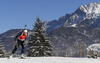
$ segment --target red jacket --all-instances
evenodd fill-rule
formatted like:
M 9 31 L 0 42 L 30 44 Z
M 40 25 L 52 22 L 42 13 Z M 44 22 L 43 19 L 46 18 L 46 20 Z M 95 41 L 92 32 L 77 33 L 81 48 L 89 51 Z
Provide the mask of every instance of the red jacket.
M 28 34 L 26 34 L 24 35 L 21 31 L 17 36 L 16 34 L 15 40 L 18 39 L 22 41 L 26 40 Z

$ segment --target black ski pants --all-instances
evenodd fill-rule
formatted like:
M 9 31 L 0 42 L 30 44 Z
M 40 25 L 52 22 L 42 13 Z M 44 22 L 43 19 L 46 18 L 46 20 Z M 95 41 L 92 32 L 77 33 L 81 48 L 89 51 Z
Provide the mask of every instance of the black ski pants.
M 24 41 L 22 41 L 18 39 L 17 41 L 17 45 L 16 43 L 14 50 L 13 48 L 12 54 L 14 54 L 17 50 L 20 45 L 21 45 L 22 48 L 21 53 L 22 55 L 24 53 L 24 49 L 25 49 L 24 45 Z

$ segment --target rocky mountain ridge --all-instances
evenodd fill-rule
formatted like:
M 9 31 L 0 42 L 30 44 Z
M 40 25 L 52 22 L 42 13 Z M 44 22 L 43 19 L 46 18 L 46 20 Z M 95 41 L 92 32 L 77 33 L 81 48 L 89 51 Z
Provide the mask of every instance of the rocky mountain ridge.
M 74 13 L 70 14 L 66 14 L 66 15 L 61 17 L 57 20 L 50 21 L 48 24 L 49 26 L 48 31 L 53 31 L 51 30 L 56 29 L 62 27 L 85 27 L 83 26 L 91 27 L 95 27 L 100 26 L 100 20 L 99 22 L 100 18 L 100 10 L 99 12 L 100 8 L 100 3 L 91 3 L 87 5 L 83 5 L 78 8 Z

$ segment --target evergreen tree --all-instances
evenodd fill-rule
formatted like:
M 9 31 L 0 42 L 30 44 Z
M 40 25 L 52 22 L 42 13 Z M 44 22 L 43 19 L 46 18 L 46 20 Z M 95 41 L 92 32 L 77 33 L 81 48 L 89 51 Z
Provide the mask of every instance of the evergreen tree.
M 89 49 L 88 53 L 87 57 L 88 55 L 88 58 L 97 58 L 98 56 L 98 51 L 91 49 Z
M 52 48 L 51 44 L 49 40 L 49 38 L 46 33 L 45 31 L 45 27 L 44 29 L 43 24 L 39 17 L 38 16 L 36 23 L 35 21 L 35 25 L 33 29 L 34 34 L 31 36 L 31 39 L 28 44 L 29 49 L 28 50 L 28 56 L 33 56 L 31 57 L 38 56 L 52 56 Z
M 0 42 L 0 57 L 5 57 L 5 53 L 4 46 L 1 42 L 1 39 Z

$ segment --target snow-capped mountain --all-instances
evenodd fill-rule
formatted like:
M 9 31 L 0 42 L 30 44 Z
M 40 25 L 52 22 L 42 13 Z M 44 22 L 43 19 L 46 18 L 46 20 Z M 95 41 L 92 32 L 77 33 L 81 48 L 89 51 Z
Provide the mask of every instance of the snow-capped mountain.
M 50 31 L 54 29 L 56 29 L 62 27 L 81 27 L 79 26 L 84 27 L 84 26 L 87 27 L 85 26 L 90 27 L 95 27 L 100 26 L 100 3 L 91 3 L 87 5 L 83 5 L 78 8 L 74 13 L 70 14 L 66 14 L 65 16 L 61 17 L 57 20 L 50 21 L 48 24 L 49 25 L 49 29 L 48 30 Z
M 100 19 L 100 3 L 90 3 L 90 4 L 82 6 L 79 7 L 69 19 L 65 22 L 64 26 L 66 27 L 70 26 L 74 24 L 76 24 L 76 26 L 86 26 L 86 24 L 91 26 L 92 25 L 97 23 L 97 19 Z M 90 21 L 88 24 L 87 21 L 88 21 L 90 20 Z M 99 25 L 98 24 L 98 26 L 99 26 Z
M 91 4 L 81 6 L 75 11 L 69 19 L 67 19 L 64 25 L 64 27 L 73 26 L 71 25 L 76 24 L 76 26 L 86 26 L 87 25 L 91 27 L 93 25 L 97 24 L 98 20 L 99 18 L 100 20 L 100 3 L 89 3 Z M 100 24 L 98 25 L 96 26 L 100 26 Z M 88 24 L 87 22 L 88 20 Z
M 67 16 L 63 16 L 63 17 L 67 17 L 66 19 L 64 18 L 60 19 L 62 20 L 51 21 L 48 23 L 49 27 L 48 29 L 50 33 L 49 33 L 51 37 L 51 41 L 53 42 L 55 46 L 54 47 L 56 52 L 60 50 L 60 51 L 64 51 L 61 53 L 66 54 L 67 52 L 67 55 L 72 56 L 79 56 L 79 45 L 82 44 L 81 47 L 82 45 L 83 56 L 85 56 L 87 52 L 86 53 L 86 48 L 90 45 L 95 43 L 99 43 L 100 31 L 100 13 L 99 11 L 100 7 L 100 3 L 89 3 L 91 4 L 80 6 L 74 13 L 70 14 L 69 14 L 68 18 Z M 54 25 L 53 27 L 51 23 L 55 24 Z M 59 25 L 57 24 L 59 21 Z M 57 55 L 59 54 L 58 52 Z
M 77 9 L 75 13 L 80 14 L 80 10 L 82 15 L 83 12 L 83 15 L 84 13 L 87 18 L 98 18 L 96 17 L 100 16 L 100 3 L 90 3 L 90 4 L 82 6 L 81 6 Z

